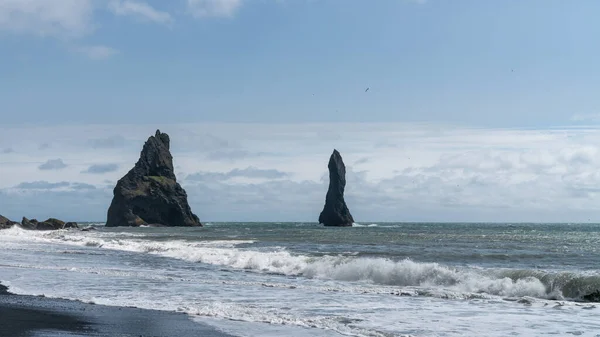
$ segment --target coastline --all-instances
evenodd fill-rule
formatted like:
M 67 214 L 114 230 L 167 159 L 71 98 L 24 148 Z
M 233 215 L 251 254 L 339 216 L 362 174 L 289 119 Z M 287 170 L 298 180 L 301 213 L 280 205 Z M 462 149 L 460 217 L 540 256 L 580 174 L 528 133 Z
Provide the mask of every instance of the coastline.
M 168 337 L 191 336 L 216 337 L 234 337 L 202 323 L 195 322 L 187 315 L 183 313 L 143 309 L 131 307 L 117 307 L 93 304 L 76 301 L 25 295 L 16 295 L 6 291 L 6 287 L 0 284 L 0 336 L 23 337 L 31 336 L 42 337 L 69 336 L 81 336 L 110 337 L 115 336 L 130 337 Z

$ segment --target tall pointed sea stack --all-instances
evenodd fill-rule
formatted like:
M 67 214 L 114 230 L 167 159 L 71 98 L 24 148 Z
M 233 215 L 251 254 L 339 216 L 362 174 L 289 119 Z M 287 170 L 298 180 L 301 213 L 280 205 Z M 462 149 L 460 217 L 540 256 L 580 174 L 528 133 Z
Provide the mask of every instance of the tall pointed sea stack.
M 346 182 L 345 176 L 346 170 L 340 153 L 336 150 L 334 150 L 330 158 L 328 166 L 330 182 L 328 191 L 326 196 L 326 200 L 324 208 L 319 217 L 319 223 L 323 224 L 326 226 L 340 226 L 347 227 L 353 225 L 354 220 L 344 200 L 344 193 Z
M 119 180 L 113 192 L 114 196 L 108 211 L 106 227 L 127 226 L 156 225 L 169 226 L 202 226 L 197 216 L 193 214 L 188 203 L 186 191 L 176 182 L 176 178 L 174 173 L 172 156 L 169 149 L 170 145 L 170 139 L 168 135 L 157 130 L 155 135 L 150 137 L 145 143 L 141 152 L 140 158 L 133 168 L 123 177 Z

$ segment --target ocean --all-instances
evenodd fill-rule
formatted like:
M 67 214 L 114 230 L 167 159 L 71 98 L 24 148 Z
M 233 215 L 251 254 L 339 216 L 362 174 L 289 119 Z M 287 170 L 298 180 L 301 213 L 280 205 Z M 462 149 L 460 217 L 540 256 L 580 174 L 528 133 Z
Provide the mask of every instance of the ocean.
M 15 228 L 0 231 L 0 281 L 14 293 L 70 299 L 115 306 L 130 306 L 188 313 L 195 320 L 238 336 L 600 336 L 600 304 L 581 301 L 584 295 L 600 289 L 600 224 L 416 223 L 363 223 L 350 228 L 323 227 L 313 223 L 208 223 L 202 228 L 106 228 L 101 224 L 92 224 L 97 230 L 28 231 Z

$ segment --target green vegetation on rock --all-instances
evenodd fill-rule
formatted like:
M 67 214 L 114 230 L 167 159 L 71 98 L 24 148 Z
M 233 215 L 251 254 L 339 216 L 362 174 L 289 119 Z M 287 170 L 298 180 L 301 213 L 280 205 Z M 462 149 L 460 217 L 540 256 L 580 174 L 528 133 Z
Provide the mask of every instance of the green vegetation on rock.
M 154 181 L 160 184 L 161 185 L 171 185 L 175 184 L 175 181 L 169 178 L 164 177 L 160 176 L 147 176 L 147 178 L 149 178 Z

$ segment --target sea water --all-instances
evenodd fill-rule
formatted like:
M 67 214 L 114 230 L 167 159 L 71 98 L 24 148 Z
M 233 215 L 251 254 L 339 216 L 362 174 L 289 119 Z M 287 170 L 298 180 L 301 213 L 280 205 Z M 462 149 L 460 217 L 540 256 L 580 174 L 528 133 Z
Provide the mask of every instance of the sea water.
M 350 228 L 330 228 L 308 223 L 210 223 L 202 228 L 107 228 L 98 223 L 92 231 L 67 230 L 43 232 L 13 228 L 0 231 L 0 280 L 16 293 L 80 300 L 100 304 L 186 312 L 194 319 L 239 336 L 600 336 L 600 304 L 583 302 L 582 297 L 600 288 L 600 224 L 469 224 L 399 223 L 358 224 Z

